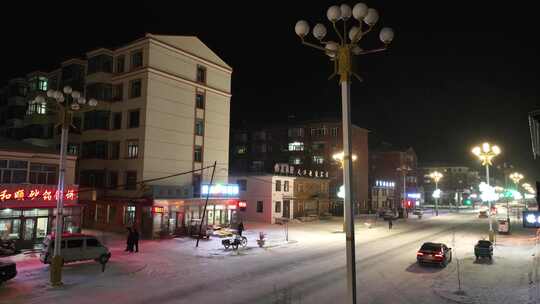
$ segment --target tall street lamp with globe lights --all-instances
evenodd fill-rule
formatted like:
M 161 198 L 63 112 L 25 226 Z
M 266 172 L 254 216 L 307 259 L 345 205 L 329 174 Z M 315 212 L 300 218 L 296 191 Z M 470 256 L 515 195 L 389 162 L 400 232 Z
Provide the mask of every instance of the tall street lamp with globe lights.
M 37 103 L 46 105 L 54 112 L 58 114 L 59 121 L 58 123 L 61 127 L 59 173 L 57 192 L 58 190 L 56 209 L 56 221 L 54 241 L 54 248 L 50 272 L 50 281 L 51 285 L 56 286 L 62 285 L 62 271 L 63 259 L 60 251 L 62 239 L 63 227 L 63 198 L 67 149 L 69 128 L 72 123 L 73 113 L 83 111 L 85 107 L 92 108 L 96 107 L 98 103 L 96 99 L 91 99 L 87 101 L 80 92 L 74 90 L 69 86 L 65 86 L 62 91 L 48 90 L 45 97 L 40 95 L 36 96 L 32 103 Z
M 327 11 L 327 17 L 339 41 L 324 40 L 328 29 L 321 23 L 316 24 L 313 29 L 313 35 L 321 44 L 310 43 L 305 40 L 310 31 L 310 27 L 307 21 L 303 20 L 298 21 L 295 26 L 295 31 L 303 44 L 324 52 L 334 63 L 334 75 L 340 75 L 342 99 L 343 138 L 344 156 L 344 171 L 343 169 L 345 192 L 344 209 L 347 226 L 346 238 L 347 256 L 347 303 L 356 303 L 356 281 L 354 235 L 353 208 L 351 202 L 352 162 L 351 156 L 352 147 L 350 130 L 351 126 L 350 109 L 350 82 L 351 76 L 360 77 L 352 71 L 352 55 L 362 55 L 386 50 L 388 45 L 394 39 L 394 31 L 389 28 L 383 28 L 378 36 L 385 46 L 370 50 L 363 50 L 358 44 L 365 35 L 373 29 L 379 18 L 377 10 L 370 8 L 364 3 L 358 3 L 352 8 L 346 4 L 331 6 Z
M 492 160 L 501 153 L 500 148 L 496 145 L 492 145 L 486 142 L 481 146 L 477 146 L 472 149 L 472 153 L 477 156 L 480 160 L 482 164 L 486 169 L 486 183 L 489 188 L 489 178 L 489 166 L 493 165 Z M 491 200 L 488 200 L 489 208 L 489 239 L 492 243 L 494 240 L 494 235 L 492 221 L 492 204 Z
M 434 194 L 436 193 L 439 195 L 434 195 L 435 199 L 435 215 L 438 216 L 438 202 L 440 195 L 440 191 L 438 187 L 438 185 L 439 181 L 443 178 L 443 174 L 437 171 L 436 171 L 429 173 L 429 177 L 435 182 L 435 189 Z

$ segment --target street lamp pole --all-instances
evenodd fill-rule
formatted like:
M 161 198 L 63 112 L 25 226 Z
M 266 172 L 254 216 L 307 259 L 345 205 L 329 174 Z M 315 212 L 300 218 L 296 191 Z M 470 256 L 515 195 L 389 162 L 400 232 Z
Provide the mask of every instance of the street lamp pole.
M 507 176 L 511 179 L 515 186 L 517 192 L 519 193 L 519 183 L 524 177 L 523 175 L 517 172 L 515 172 Z M 509 205 L 509 201 L 507 197 L 507 219 L 509 226 L 510 224 Z
M 360 48 L 358 44 L 362 37 L 373 29 L 379 18 L 377 10 L 368 7 L 363 3 L 358 3 L 352 8 L 346 4 L 331 6 L 327 11 L 327 16 L 340 42 L 322 41 L 327 33 L 326 27 L 320 23 L 316 24 L 313 29 L 313 35 L 320 43 L 320 45 L 304 41 L 310 29 L 308 22 L 303 20 L 298 21 L 295 26 L 295 31 L 303 44 L 322 51 L 329 56 L 334 63 L 334 73 L 331 77 L 339 74 L 342 99 L 342 113 L 344 158 L 344 168 L 343 172 L 345 189 L 344 208 L 346 227 L 347 284 L 347 303 L 356 303 L 356 274 L 355 251 L 353 206 L 351 202 L 352 196 L 351 186 L 352 182 L 352 159 L 351 155 L 352 145 L 350 108 L 350 80 L 353 75 L 359 79 L 361 78 L 352 71 L 352 55 L 362 55 L 386 50 L 389 43 L 393 40 L 394 34 L 392 29 L 383 27 L 378 38 L 385 44 L 382 48 L 366 51 Z M 352 17 L 359 23 L 355 26 L 351 26 L 347 33 L 347 23 Z M 342 33 L 338 28 L 337 23 L 342 21 L 343 29 Z M 368 29 L 362 29 L 364 22 Z
M 434 180 L 435 184 L 435 190 L 434 192 L 438 190 L 438 182 L 443 178 L 443 174 L 437 171 L 436 171 L 429 173 L 429 177 Z M 438 202 L 440 194 L 438 194 L 436 198 L 435 196 L 435 215 L 438 216 Z
M 46 94 L 48 98 L 38 95 L 31 103 L 50 104 L 51 108 L 55 107 L 60 119 L 59 124 L 61 128 L 60 146 L 59 175 L 57 189 L 56 219 L 53 254 L 50 270 L 50 282 L 52 286 L 62 286 L 62 273 L 63 259 L 61 255 L 61 246 L 63 230 L 63 206 L 65 179 L 65 172 L 68 142 L 69 128 L 72 124 L 73 112 L 81 111 L 81 107 L 83 107 L 87 104 L 91 107 L 97 106 L 98 101 L 92 98 L 87 102 L 80 92 L 74 90 L 69 86 L 64 86 L 63 91 L 48 90 Z
M 343 169 L 344 171 L 344 152 L 339 152 L 341 153 L 336 153 L 332 155 L 333 159 L 339 163 L 342 170 Z M 347 224 L 345 209 L 345 203 L 344 205 L 344 210 L 343 208 L 344 213 L 343 232 L 346 232 L 346 222 Z M 351 153 L 352 162 L 356 161 L 357 157 L 356 155 Z M 345 172 L 344 174 L 344 184 L 345 182 Z M 352 147 L 351 150 L 352 152 Z
M 472 153 L 479 158 L 486 169 L 486 181 L 488 188 L 490 184 L 489 171 L 489 167 L 492 163 L 493 158 L 500 154 L 501 152 L 500 148 L 495 145 L 491 145 L 486 142 L 482 144 L 482 147 L 477 146 L 472 149 Z M 489 209 L 488 213 L 489 217 L 489 239 L 492 243 L 494 240 L 494 234 L 492 222 L 492 200 L 488 198 L 488 203 Z

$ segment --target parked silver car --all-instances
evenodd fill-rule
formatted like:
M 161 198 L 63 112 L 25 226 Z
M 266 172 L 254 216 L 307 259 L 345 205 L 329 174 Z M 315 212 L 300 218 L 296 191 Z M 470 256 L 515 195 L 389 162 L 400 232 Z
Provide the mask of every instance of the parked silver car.
M 65 234 L 62 236 L 61 255 L 65 263 L 88 260 L 94 260 L 102 264 L 106 264 L 110 258 L 111 254 L 107 247 L 103 246 L 94 236 L 83 234 Z M 43 242 L 43 248 L 40 254 L 40 261 L 46 264 L 51 263 L 54 247 L 54 236 L 48 235 Z

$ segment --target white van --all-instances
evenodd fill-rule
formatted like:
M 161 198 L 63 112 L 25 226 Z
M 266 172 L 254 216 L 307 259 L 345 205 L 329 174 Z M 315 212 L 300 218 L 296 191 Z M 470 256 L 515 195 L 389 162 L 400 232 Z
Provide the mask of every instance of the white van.
M 111 255 L 111 254 L 107 247 L 103 246 L 95 237 L 91 235 L 66 233 L 62 236 L 61 255 L 65 263 L 88 260 L 94 260 L 102 264 L 107 263 Z M 48 235 L 43 242 L 43 248 L 40 254 L 40 261 L 47 264 L 51 263 L 54 249 L 54 235 Z

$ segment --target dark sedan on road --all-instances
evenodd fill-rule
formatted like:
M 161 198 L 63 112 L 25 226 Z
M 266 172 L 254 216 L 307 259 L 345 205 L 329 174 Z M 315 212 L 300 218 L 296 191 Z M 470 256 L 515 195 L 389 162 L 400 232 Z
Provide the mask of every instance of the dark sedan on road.
M 447 247 L 444 243 L 439 243 L 425 242 L 421 247 L 417 253 L 417 261 L 419 265 L 428 264 L 436 264 L 444 268 L 448 263 L 452 261 L 452 253 L 451 248 Z

